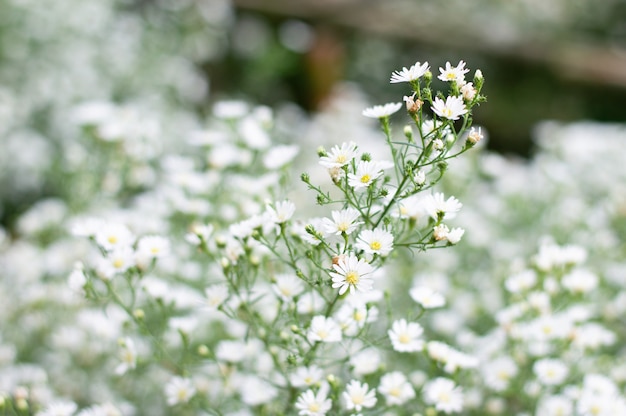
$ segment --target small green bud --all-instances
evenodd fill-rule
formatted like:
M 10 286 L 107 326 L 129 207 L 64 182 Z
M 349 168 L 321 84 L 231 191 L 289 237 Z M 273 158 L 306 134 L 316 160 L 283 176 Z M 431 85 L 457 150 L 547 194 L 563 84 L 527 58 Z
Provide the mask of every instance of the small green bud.
M 206 356 L 208 355 L 210 351 L 208 347 L 205 345 L 203 344 L 198 346 L 197 351 L 198 355 L 202 356 Z
M 321 147 L 318 147 L 317 152 L 318 156 L 321 157 L 327 156 L 327 153 L 324 147 L 323 146 L 319 146 Z
M 145 317 L 145 313 L 143 309 L 135 309 L 133 312 L 133 316 L 138 320 L 143 320 Z
M 15 403 L 18 410 L 23 411 L 29 410 L 28 409 L 29 407 L 28 402 L 27 400 L 23 398 L 18 398 Z
M 230 266 L 230 262 L 226 257 L 222 257 L 220 260 L 221 267 L 224 269 L 226 269 Z
M 298 360 L 295 354 L 289 354 L 287 358 L 287 363 L 292 366 L 296 366 L 298 364 Z
M 389 194 L 389 193 L 388 189 L 384 188 L 380 190 L 380 196 L 385 197 Z
M 295 325 L 291 325 L 290 330 L 294 333 L 298 333 L 300 332 L 300 328 L 299 327 Z
M 426 82 L 430 82 L 432 79 L 433 73 L 429 70 L 424 73 L 423 78 Z
M 371 155 L 368 153 L 363 153 L 361 157 L 361 160 L 364 161 L 371 161 Z
M 316 198 L 317 204 L 319 205 L 323 205 L 325 201 L 325 200 L 324 196 L 320 194 L 318 194 Z
M 405 125 L 404 128 L 404 134 L 406 138 L 410 141 L 412 140 L 413 134 L 412 127 L 409 125 Z
M 308 183 L 310 182 L 310 176 L 306 173 L 302 173 L 300 178 L 303 182 Z

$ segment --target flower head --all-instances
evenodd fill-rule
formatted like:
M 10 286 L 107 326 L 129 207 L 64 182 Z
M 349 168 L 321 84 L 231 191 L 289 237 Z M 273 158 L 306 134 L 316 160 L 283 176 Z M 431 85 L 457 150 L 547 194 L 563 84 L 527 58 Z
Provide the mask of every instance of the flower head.
M 348 234 L 352 233 L 362 222 L 358 222 L 360 215 L 359 211 L 353 208 L 349 208 L 339 211 L 331 211 L 332 220 L 327 218 L 324 219 L 324 225 L 325 231 L 329 234 L 334 234 L 338 235 L 343 233 Z
M 342 337 L 341 327 L 331 318 L 321 315 L 313 316 L 307 335 L 308 341 L 313 342 L 319 341 L 322 342 L 336 342 L 341 341 Z
M 463 402 L 463 395 L 461 389 L 455 385 L 452 380 L 445 378 L 439 377 L 426 384 L 423 390 L 423 393 L 425 402 L 430 404 L 435 405 L 436 410 L 441 411 L 448 414 L 454 412 L 459 412 L 462 410 Z
M 403 67 L 403 69 L 399 71 L 394 71 L 391 76 L 390 83 L 394 83 L 409 82 L 416 80 L 420 78 L 428 71 L 429 67 L 428 62 L 424 62 L 422 65 L 420 62 L 417 62 L 409 68 Z
M 376 105 L 372 107 L 367 108 L 361 113 L 365 116 L 371 118 L 384 118 L 389 116 L 395 113 L 402 107 L 402 103 L 389 103 L 382 105 Z
M 407 401 L 415 397 L 415 391 L 404 374 L 398 371 L 393 371 L 395 372 L 388 373 L 381 377 L 380 383 L 378 390 L 385 398 L 387 405 L 402 405 Z
M 370 275 L 374 270 L 364 259 L 358 259 L 352 252 L 349 256 L 340 258 L 337 264 L 333 264 L 334 272 L 329 273 L 332 278 L 332 288 L 339 288 L 339 294 L 342 295 L 349 290 L 352 294 L 355 290 L 360 291 L 367 291 L 372 289 L 372 278 Z
M 330 169 L 335 168 L 339 168 L 351 162 L 358 154 L 357 145 L 353 142 L 348 143 L 344 143 L 340 146 L 335 145 L 327 155 L 321 157 L 319 163 L 323 166 Z
M 168 405 L 173 406 L 179 403 L 186 403 L 195 395 L 196 391 L 192 381 L 189 379 L 175 376 L 165 386 L 165 393 L 167 400 Z
M 377 402 L 376 394 L 374 389 L 369 389 L 368 383 L 361 383 L 357 380 L 352 380 L 346 387 L 346 391 L 343 392 L 343 397 L 345 401 L 346 410 L 354 410 L 359 412 L 364 408 L 372 408 Z
M 366 188 L 378 178 L 383 175 L 381 164 L 374 161 L 359 161 L 356 168 L 356 173 L 352 173 L 348 174 L 348 184 L 352 187 L 356 189 Z
M 364 230 L 359 233 L 355 247 L 363 251 L 368 254 L 377 254 L 381 256 L 385 256 L 389 254 L 393 248 L 393 236 L 390 232 L 381 228 L 377 228 L 373 230 Z
M 331 409 L 332 405 L 331 399 L 327 398 L 327 389 L 321 389 L 316 393 L 311 390 L 307 390 L 299 396 L 295 405 L 296 409 L 298 409 L 298 415 L 303 416 L 323 416 Z
M 389 337 L 395 350 L 399 352 L 413 352 L 423 350 L 424 342 L 421 338 L 424 331 L 421 325 L 417 323 L 408 323 L 405 319 L 401 319 L 394 322 L 391 329 L 388 332 Z
M 465 85 L 465 75 L 470 70 L 465 68 L 465 62 L 461 60 L 455 68 L 451 66 L 450 62 L 446 62 L 445 68 L 439 67 L 440 74 L 437 78 L 443 81 L 448 82 L 454 81 L 461 85 Z
M 453 96 L 448 96 L 445 102 L 439 97 L 435 97 L 432 107 L 433 112 L 440 117 L 445 118 L 451 120 L 457 120 L 461 116 L 467 113 L 468 111 L 461 97 Z

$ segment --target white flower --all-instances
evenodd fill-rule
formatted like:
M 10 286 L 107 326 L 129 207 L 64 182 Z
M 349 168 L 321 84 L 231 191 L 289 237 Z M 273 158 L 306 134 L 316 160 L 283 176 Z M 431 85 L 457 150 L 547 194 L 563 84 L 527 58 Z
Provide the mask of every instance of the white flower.
M 448 231 L 447 235 L 447 239 L 450 244 L 457 244 L 461 239 L 465 232 L 465 230 L 461 228 L 456 227 Z
M 505 282 L 505 286 L 508 291 L 512 293 L 519 293 L 530 289 L 536 285 L 537 281 L 537 275 L 535 271 L 531 269 L 527 269 L 510 276 Z
M 134 241 L 134 236 L 130 230 L 125 225 L 114 223 L 106 223 L 101 225 L 101 228 L 96 233 L 95 237 L 97 244 L 106 250 L 111 250 L 115 247 L 126 246 L 132 245 Z
M 163 237 L 159 236 L 144 236 L 138 241 L 137 250 L 137 254 L 142 257 L 159 258 L 167 255 L 170 251 L 170 245 L 169 240 Z
M 127 246 L 123 246 L 121 247 L 117 247 L 108 253 L 107 252 L 106 261 L 112 268 L 115 272 L 119 273 L 123 273 L 131 267 L 135 265 L 135 253 L 131 247 Z
M 418 286 L 410 289 L 409 293 L 412 299 L 416 302 L 420 304 L 424 309 L 428 309 L 441 307 L 445 305 L 445 298 L 439 293 L 426 286 Z
M 205 289 L 205 293 L 207 300 L 207 305 L 212 309 L 216 309 L 228 298 L 229 294 L 228 287 L 224 284 L 218 284 L 210 286 Z
M 220 101 L 215 104 L 213 108 L 213 115 L 218 118 L 223 119 L 235 119 L 243 117 L 249 113 L 249 109 L 248 104 L 243 101 L 231 100 L 227 100 L 223 101 Z
M 352 252 L 350 255 L 341 257 L 337 264 L 333 264 L 334 272 L 328 272 L 332 278 L 332 288 L 339 288 L 339 294 L 342 295 L 349 290 L 352 294 L 355 290 L 360 291 L 368 291 L 372 289 L 373 281 L 370 275 L 374 270 L 364 259 L 358 259 Z
M 356 249 L 362 250 L 366 253 L 371 254 L 377 254 L 384 257 L 388 255 L 393 248 L 393 235 L 389 232 L 381 228 L 377 228 L 373 230 L 364 230 L 360 232 L 355 245 Z
M 565 288 L 572 293 L 584 294 L 589 292 L 597 287 L 599 278 L 595 274 L 587 270 L 581 269 L 575 269 L 563 277 L 561 281 L 564 288 Z
M 518 374 L 518 366 L 512 358 L 508 356 L 503 356 L 494 359 L 491 361 L 486 363 L 482 368 L 482 372 L 484 381 L 487 386 L 496 391 L 503 391 L 507 389 L 511 380 Z
M 443 193 L 435 193 L 434 195 L 430 194 L 425 197 L 423 201 L 425 211 L 434 219 L 437 220 L 441 217 L 441 219 L 451 219 L 455 217 L 458 211 L 462 208 L 462 204 L 456 198 L 452 196 L 445 200 L 445 197 Z
M 460 91 L 463 97 L 466 101 L 472 101 L 475 97 L 477 92 L 475 88 L 474 87 L 472 82 L 468 83 L 467 83 L 461 87 Z
M 80 294 L 84 294 L 84 287 L 87 282 L 87 278 L 83 271 L 82 267 L 77 267 L 69 274 L 67 281 L 68 285 L 72 291 Z
M 411 352 L 423 350 L 424 342 L 421 338 L 424 331 L 421 325 L 417 323 L 407 323 L 406 319 L 402 319 L 394 322 L 391 329 L 388 332 L 389 337 L 395 350 L 399 352 Z
M 354 158 L 358 156 L 357 146 L 353 141 L 348 143 L 342 143 L 341 147 L 335 145 L 327 155 L 321 157 L 319 163 L 323 166 L 330 169 L 335 168 L 339 168 L 351 162 Z
M 409 68 L 403 67 L 403 69 L 399 71 L 394 71 L 391 76 L 390 83 L 410 82 L 418 79 L 422 77 L 429 69 L 428 62 L 424 62 L 422 65 L 420 62 L 417 62 Z
M 310 326 L 308 330 L 307 337 L 310 342 L 339 342 L 342 338 L 341 328 L 332 318 L 321 315 L 313 316 Z
M 366 108 L 362 113 L 364 116 L 372 118 L 382 118 L 390 116 L 396 112 L 402 107 L 402 103 L 389 103 L 382 105 L 376 105 L 372 107 Z
M 308 291 L 303 293 L 299 298 L 296 305 L 297 312 L 301 314 L 312 314 L 321 312 L 326 304 L 322 296 L 316 291 Z
M 441 411 L 447 414 L 461 411 L 463 404 L 463 395 L 460 387 L 455 386 L 454 381 L 440 377 L 431 381 L 425 385 L 423 391 L 424 401 L 429 404 L 435 405 L 436 410 Z
M 293 161 L 299 151 L 299 147 L 296 145 L 279 145 L 269 149 L 263 157 L 263 163 L 264 167 L 270 170 L 278 169 L 284 166 Z
M 173 406 L 180 403 L 186 403 L 196 394 L 196 390 L 191 380 L 186 378 L 175 376 L 166 384 L 164 389 L 168 405 Z
M 395 372 L 388 373 L 381 377 L 380 383 L 378 390 L 385 398 L 387 405 L 391 406 L 394 405 L 402 405 L 409 400 L 415 397 L 415 391 L 404 374 L 398 371 L 393 371 Z
M 289 220 L 293 215 L 296 209 L 295 204 L 287 200 L 283 200 L 285 201 L 275 202 L 274 207 L 267 205 L 267 211 L 270 215 L 272 221 L 277 224 L 283 223 Z
M 274 399 L 278 394 L 278 389 L 268 381 L 257 376 L 253 375 L 247 375 L 243 377 L 236 383 L 242 402 L 250 406 L 258 406 L 262 404 L 267 403 Z
M 452 67 L 450 62 L 446 62 L 445 68 L 439 67 L 440 74 L 437 78 L 443 81 L 448 82 L 454 81 L 461 85 L 465 84 L 465 75 L 470 70 L 465 68 L 465 62 L 461 60 L 456 67 Z
M 73 402 L 69 401 L 56 401 L 51 403 L 43 410 L 37 413 L 37 416 L 72 416 L 77 408 L 77 404 Z
M 555 395 L 551 396 L 545 397 L 539 402 L 536 414 L 546 416 L 572 416 L 574 412 L 573 404 L 571 399 L 563 395 Z
M 348 173 L 348 184 L 355 189 L 366 188 L 378 178 L 384 174 L 379 163 L 372 161 L 361 161 L 357 164 L 355 173 Z
M 533 367 L 533 371 L 541 383 L 545 385 L 557 385 L 562 384 L 569 372 L 568 368 L 561 360 L 546 358 L 547 359 L 542 359 L 534 363 Z
M 377 402 L 376 394 L 374 389 L 369 390 L 369 387 L 367 383 L 361 383 L 357 380 L 352 380 L 346 387 L 346 391 L 343 392 L 343 396 L 347 410 L 354 410 L 359 412 L 364 408 L 372 408 Z
M 307 390 L 298 397 L 295 406 L 298 411 L 298 415 L 303 416 L 323 416 L 331 409 L 332 405 L 331 399 L 327 398 L 327 389 L 321 389 L 318 390 L 317 394 L 312 391 L 314 390 Z
M 373 373 L 379 369 L 382 358 L 379 350 L 373 347 L 366 348 L 356 353 L 351 355 L 349 360 L 353 373 L 358 376 Z
M 459 119 L 462 115 L 466 114 L 468 111 L 461 97 L 452 96 L 448 96 L 445 102 L 439 97 L 436 97 L 433 102 L 432 107 L 433 112 L 440 117 L 445 118 L 451 120 L 455 120 Z
M 348 208 L 341 211 L 331 211 L 332 220 L 325 218 L 324 223 L 325 231 L 329 234 L 334 234 L 338 235 L 344 233 L 349 234 L 355 230 L 358 225 L 362 224 L 362 222 L 356 222 L 360 215 L 359 211 L 353 208 Z
M 322 381 L 324 374 L 320 368 L 315 365 L 312 365 L 307 367 L 302 366 L 297 368 L 294 373 L 290 374 L 289 380 L 293 386 L 298 388 L 302 387 L 311 386 L 316 384 Z
M 304 289 L 302 282 L 297 276 L 290 274 L 280 274 L 275 276 L 275 282 L 272 286 L 273 290 L 283 301 L 290 301 L 296 296 L 300 294 Z
M 482 128 L 480 127 L 479 126 L 477 130 L 475 127 L 472 127 L 467 137 L 467 141 L 471 143 L 471 144 L 475 144 L 479 142 L 483 139 Z
M 115 373 L 119 375 L 126 373 L 128 370 L 136 368 L 137 352 L 135 348 L 134 343 L 131 338 L 125 338 L 120 341 L 120 345 L 121 349 L 119 355 L 121 362 L 115 369 Z

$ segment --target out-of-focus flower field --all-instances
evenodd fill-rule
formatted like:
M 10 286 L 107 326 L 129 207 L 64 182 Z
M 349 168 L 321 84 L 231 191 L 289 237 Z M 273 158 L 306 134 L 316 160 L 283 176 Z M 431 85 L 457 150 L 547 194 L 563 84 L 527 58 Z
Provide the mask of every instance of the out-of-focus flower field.
M 253 15 L 246 1 L 6 0 L 0 12 L 0 415 L 78 416 L 243 415 L 413 415 L 620 416 L 626 414 L 626 126 L 615 122 L 536 120 L 529 158 L 490 150 L 489 118 L 518 98 L 490 90 L 490 72 L 483 59 L 447 52 L 436 41 L 424 55 L 406 55 L 408 48 L 386 46 L 390 40 L 347 41 L 349 52 L 303 15 L 275 25 L 271 17 Z M 491 12 L 503 18 L 538 5 L 543 12 L 540 26 L 528 16 L 507 27 L 511 39 L 536 27 L 556 38 L 579 24 L 596 27 L 614 2 L 590 13 L 586 1 L 571 9 L 563 2 L 518 1 Z M 423 10 L 435 18 L 451 11 L 430 4 Z M 275 26 L 277 41 L 266 40 Z M 467 9 L 467 19 L 481 13 Z M 619 39 L 617 24 L 610 36 Z

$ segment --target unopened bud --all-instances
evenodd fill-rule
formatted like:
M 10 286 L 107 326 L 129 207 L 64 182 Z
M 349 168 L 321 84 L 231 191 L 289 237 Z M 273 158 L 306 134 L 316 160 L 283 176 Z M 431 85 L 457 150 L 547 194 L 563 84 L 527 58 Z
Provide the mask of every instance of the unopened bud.
M 136 319 L 140 320 L 143 320 L 145 317 L 145 313 L 143 309 L 136 309 L 133 311 L 133 315 Z

